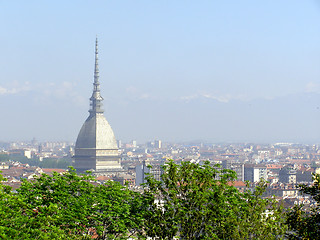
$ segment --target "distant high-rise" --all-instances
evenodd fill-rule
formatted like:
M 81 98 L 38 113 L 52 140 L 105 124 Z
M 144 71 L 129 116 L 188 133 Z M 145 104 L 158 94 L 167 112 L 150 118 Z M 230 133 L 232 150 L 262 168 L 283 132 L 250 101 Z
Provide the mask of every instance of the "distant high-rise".
M 245 181 L 256 182 L 260 181 L 262 179 L 267 180 L 267 169 L 265 165 L 257 164 L 245 164 L 244 167 L 244 179 Z
M 103 114 L 102 103 L 103 99 L 100 93 L 99 71 L 98 60 L 98 42 L 96 38 L 95 55 L 95 63 L 94 76 L 93 91 L 90 102 L 89 116 L 84 123 L 78 135 L 75 147 L 75 167 L 79 172 L 83 172 L 87 170 L 92 170 L 97 173 L 122 171 L 116 138 L 110 125 Z
M 162 148 L 162 144 L 161 140 L 155 140 L 154 143 L 155 148 L 161 149 Z

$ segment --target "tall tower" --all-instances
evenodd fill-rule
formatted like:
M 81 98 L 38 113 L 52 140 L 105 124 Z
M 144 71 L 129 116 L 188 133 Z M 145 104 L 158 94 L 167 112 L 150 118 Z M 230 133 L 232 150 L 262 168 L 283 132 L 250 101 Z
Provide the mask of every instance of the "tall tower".
M 99 69 L 98 62 L 98 41 L 96 38 L 95 53 L 95 63 L 94 74 L 93 91 L 90 102 L 89 116 L 84 123 L 77 137 L 75 148 L 75 167 L 79 173 L 88 170 L 92 170 L 97 173 L 112 172 L 117 172 L 122 170 L 120 160 L 117 144 L 113 130 L 103 114 L 104 112 L 102 105 L 103 98 L 100 94 Z

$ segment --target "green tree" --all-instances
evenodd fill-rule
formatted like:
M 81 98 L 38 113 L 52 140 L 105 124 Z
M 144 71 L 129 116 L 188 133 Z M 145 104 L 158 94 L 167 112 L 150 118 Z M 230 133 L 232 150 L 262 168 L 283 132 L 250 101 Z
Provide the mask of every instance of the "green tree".
M 15 194 L 3 188 L 1 197 L 0 236 L 9 239 L 89 239 L 94 235 L 96 239 L 118 239 L 127 238 L 127 236 L 136 234 L 136 229 L 140 229 L 136 220 L 135 211 L 140 198 L 139 194 L 131 191 L 115 182 L 109 182 L 99 185 L 93 184 L 94 177 L 89 174 L 77 175 L 74 169 L 70 168 L 68 172 L 63 174 L 55 173 L 51 176 L 44 174 L 32 181 L 24 181 Z
M 212 166 L 207 161 L 203 166 L 185 161 L 179 166 L 170 160 L 164 167 L 164 173 L 161 181 L 157 181 L 149 175 L 143 195 L 128 189 L 115 182 L 98 185 L 93 182 L 94 178 L 91 174 L 77 175 L 73 167 L 63 174 L 55 173 L 51 176 L 45 174 L 30 181 L 24 181 L 15 194 L 10 188 L 2 184 L 3 179 L 0 174 L 0 238 L 5 239 L 91 239 L 93 234 L 97 239 L 126 239 L 133 237 L 141 239 L 151 237 L 162 239 L 172 239 L 176 237 L 184 239 L 280 239 L 285 229 L 281 215 L 281 210 L 272 199 L 261 199 L 266 184 L 261 183 L 254 192 L 248 191 L 242 194 L 228 182 L 235 180 L 235 172 L 228 170 L 222 170 Z
M 239 239 L 282 239 L 285 234 L 287 229 L 286 220 L 284 216 L 284 210 L 281 203 L 272 198 L 264 198 L 262 197 L 268 184 L 262 180 L 254 187 L 254 191 L 247 190 L 249 191 L 244 192 L 243 197 L 247 201 L 242 206 L 241 212 L 242 214 L 242 220 L 237 227 L 240 229 L 239 234 Z M 248 187 L 250 187 L 248 182 Z
M 310 186 L 303 184 L 299 185 L 299 191 L 304 194 L 310 195 L 311 199 L 310 199 L 314 206 L 296 205 L 292 210 L 288 212 L 287 217 L 287 223 L 291 232 L 288 233 L 288 239 L 303 239 L 307 240 L 308 239 L 313 240 L 320 239 L 320 174 L 316 174 L 313 176 L 314 184 Z
M 162 181 L 157 181 L 151 176 L 147 176 L 147 182 L 145 186 L 144 199 L 147 203 L 149 209 L 145 212 L 144 229 L 147 236 L 162 239 L 172 239 L 175 237 L 182 239 L 279 239 L 284 233 L 286 229 L 281 216 L 281 208 L 273 199 L 262 199 L 261 196 L 264 190 L 264 182 L 253 192 L 249 191 L 241 193 L 229 183 L 236 179 L 236 175 L 234 171 L 218 169 L 218 166 L 211 166 L 208 161 L 203 165 L 187 162 L 182 162 L 180 166 L 169 160 L 163 167 L 164 172 L 162 176 Z
M 20 162 L 20 163 L 24 164 L 28 164 L 32 166 L 35 166 L 43 168 L 57 168 L 66 169 L 69 167 L 68 166 L 72 165 L 72 158 L 68 156 L 56 159 L 57 158 L 46 158 L 42 160 L 44 161 L 40 161 L 38 157 L 34 157 L 30 159 L 24 156 L 17 156 L 11 155 L 10 158 L 11 160 Z M 0 155 L 0 162 L 1 160 L 1 153 Z
M 128 239 L 128 237 L 136 236 L 140 236 L 141 228 L 142 228 L 141 223 L 142 210 L 147 208 L 142 203 L 141 194 L 127 189 L 116 182 L 110 182 L 106 185 L 101 185 L 96 188 L 95 194 L 97 198 L 97 203 L 94 208 L 95 214 L 93 217 L 95 227 L 101 239 Z
M 58 228 L 45 229 L 45 231 L 33 227 L 31 222 L 34 222 L 34 218 L 30 218 L 30 214 L 35 214 L 35 209 L 28 209 L 28 205 L 18 195 L 11 193 L 11 188 L 7 186 L 2 183 L 5 179 L 0 175 L 1 182 L 0 185 L 0 238 L 3 239 L 65 239 L 69 239 L 65 235 L 63 231 Z M 37 220 L 42 221 L 42 218 Z
M 57 158 L 59 159 L 51 158 L 47 158 L 42 160 L 44 161 L 39 161 L 36 166 L 40 166 L 42 168 L 56 168 L 67 169 L 68 167 L 68 166 L 72 165 L 72 158 L 70 157 L 65 157 L 61 158 Z

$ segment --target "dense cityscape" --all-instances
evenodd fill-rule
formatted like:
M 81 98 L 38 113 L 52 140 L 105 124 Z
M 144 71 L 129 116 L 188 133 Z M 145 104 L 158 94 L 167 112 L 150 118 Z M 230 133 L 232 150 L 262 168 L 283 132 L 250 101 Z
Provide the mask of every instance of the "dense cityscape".
M 256 183 L 262 179 L 269 183 L 264 196 L 275 196 L 280 200 L 284 200 L 287 207 L 291 207 L 295 204 L 310 204 L 309 197 L 299 194 L 296 184 L 309 184 L 313 183 L 312 174 L 320 172 L 320 150 L 318 144 L 310 145 L 287 143 L 263 144 L 253 144 L 247 143 L 229 144 L 187 143 L 169 143 L 157 140 L 139 144 L 135 141 L 128 143 L 118 142 L 123 171 L 119 173 L 96 177 L 97 181 L 102 181 L 110 180 L 117 181 L 124 185 L 127 184 L 132 188 L 138 189 L 144 181 L 143 175 L 150 172 L 155 178 L 160 179 L 161 167 L 167 160 L 171 159 L 178 163 L 189 161 L 201 164 L 207 160 L 213 165 L 218 164 L 223 168 L 234 170 L 237 174 L 237 180 L 233 184 L 242 191 L 247 187 L 245 181 Z M 19 187 L 22 179 L 31 179 L 44 173 L 49 174 L 53 171 L 62 172 L 66 171 L 68 166 L 74 165 L 74 144 L 67 142 L 37 142 L 34 138 L 32 141 L 22 142 L 0 142 L 1 153 L 0 158 L 2 162 L 0 166 L 2 173 L 8 180 L 7 184 L 15 188 Z M 146 166 L 151 165 L 151 169 Z

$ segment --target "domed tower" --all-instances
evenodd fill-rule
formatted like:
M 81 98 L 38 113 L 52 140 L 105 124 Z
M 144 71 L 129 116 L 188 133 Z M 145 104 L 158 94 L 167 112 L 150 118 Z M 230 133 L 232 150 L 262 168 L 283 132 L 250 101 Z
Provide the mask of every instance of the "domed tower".
M 77 137 L 75 148 L 75 167 L 79 173 L 88 170 L 93 170 L 97 173 L 110 172 L 117 172 L 122 170 L 120 160 L 117 144 L 113 130 L 103 114 L 102 103 L 103 99 L 100 93 L 98 58 L 98 42 L 96 38 L 95 55 L 95 65 L 94 76 L 93 91 L 90 102 L 89 116 L 84 123 Z

